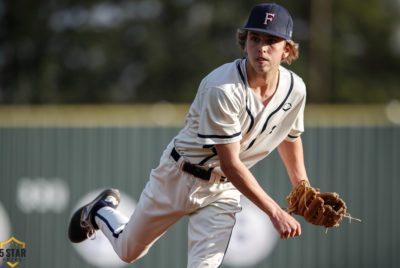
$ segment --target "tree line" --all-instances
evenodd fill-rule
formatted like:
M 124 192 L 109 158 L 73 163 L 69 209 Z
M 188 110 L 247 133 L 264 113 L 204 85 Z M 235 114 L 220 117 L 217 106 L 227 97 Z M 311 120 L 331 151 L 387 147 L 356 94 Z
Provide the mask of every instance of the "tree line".
M 236 43 L 236 29 L 245 25 L 249 10 L 260 1 L 204 0 L 137 0 L 103 1 L 82 0 L 78 1 L 60 0 L 27 1 L 19 0 L 8 1 L 0 0 L 0 104 L 135 103 L 144 103 L 164 101 L 176 103 L 191 102 L 203 77 L 222 64 L 246 56 Z M 303 78 L 308 86 L 308 102 L 321 103 L 383 103 L 399 98 L 400 44 L 399 3 L 394 0 L 349 0 L 302 1 L 274 1 L 288 8 L 294 19 L 294 30 L 293 39 L 300 44 L 300 58 L 288 67 Z

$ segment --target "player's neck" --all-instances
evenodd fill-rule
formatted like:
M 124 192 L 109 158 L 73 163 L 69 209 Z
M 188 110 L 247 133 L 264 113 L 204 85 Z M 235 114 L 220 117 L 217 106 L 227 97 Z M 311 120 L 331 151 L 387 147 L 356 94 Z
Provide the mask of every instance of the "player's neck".
M 275 93 L 279 85 L 279 68 L 266 73 L 258 73 L 252 72 L 248 73 L 248 78 L 249 84 L 252 90 L 265 106 L 267 105 Z

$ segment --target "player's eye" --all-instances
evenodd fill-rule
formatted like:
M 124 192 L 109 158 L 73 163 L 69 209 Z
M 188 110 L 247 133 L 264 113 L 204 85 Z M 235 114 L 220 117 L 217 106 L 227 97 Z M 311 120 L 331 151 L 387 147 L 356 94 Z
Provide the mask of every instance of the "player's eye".
M 273 38 L 269 38 L 266 40 L 266 44 L 268 45 L 272 45 L 276 43 L 277 41 L 277 40 Z
M 250 40 L 257 43 L 260 42 L 260 38 L 256 36 L 251 36 Z

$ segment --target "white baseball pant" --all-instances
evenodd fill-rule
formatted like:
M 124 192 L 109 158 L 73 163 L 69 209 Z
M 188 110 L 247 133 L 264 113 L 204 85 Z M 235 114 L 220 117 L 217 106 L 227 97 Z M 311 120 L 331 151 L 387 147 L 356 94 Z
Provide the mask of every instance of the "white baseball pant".
M 115 251 L 124 262 L 133 262 L 146 254 L 154 242 L 159 238 L 175 223 L 183 216 L 188 216 L 188 268 L 217 267 L 221 265 L 235 222 L 235 214 L 241 210 L 240 203 L 240 193 L 230 182 L 211 184 L 207 181 L 197 178 L 181 170 L 178 163 L 174 161 L 170 155 L 173 145 L 172 141 L 162 155 L 159 166 L 151 172 L 150 179 L 142 193 L 136 208 L 130 219 L 110 207 L 104 207 L 97 212 L 95 219 L 97 224 L 111 243 Z

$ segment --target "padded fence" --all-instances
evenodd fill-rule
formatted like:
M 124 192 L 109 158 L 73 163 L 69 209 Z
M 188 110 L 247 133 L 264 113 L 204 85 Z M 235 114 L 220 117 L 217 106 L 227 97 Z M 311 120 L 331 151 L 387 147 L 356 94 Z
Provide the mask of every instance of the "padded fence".
M 137 202 L 148 177 L 150 170 L 158 164 L 161 153 L 170 140 L 179 130 L 179 124 L 183 124 L 183 117 L 176 125 L 168 126 L 124 124 L 116 125 L 111 121 L 85 126 L 61 122 L 56 126 L 52 123 L 22 123 L 30 118 L 14 118 L 14 126 L 6 118 L 5 111 L 0 109 L 3 123 L 0 128 L 0 243 L 13 237 L 26 243 L 26 256 L 21 259 L 18 267 L 56 268 L 115 267 L 186 267 L 187 249 L 186 218 L 179 222 L 161 238 L 144 258 L 133 264 L 123 264 L 104 253 L 74 246 L 67 240 L 67 226 L 70 215 L 82 197 L 92 191 L 106 187 L 119 188 L 131 203 Z M 389 123 L 376 123 L 356 124 L 327 123 L 322 126 L 309 124 L 303 137 L 306 164 L 311 184 L 324 190 L 336 191 L 344 198 L 352 215 L 362 219 L 362 223 L 344 220 L 339 228 L 330 229 L 326 235 L 323 228 L 312 226 L 297 216 L 302 225 L 302 235 L 296 239 L 280 240 L 270 234 L 270 250 L 255 263 L 237 262 L 228 258 L 222 267 L 325 267 L 396 267 L 400 260 L 400 216 L 400 198 L 398 193 L 400 189 L 400 127 Z M 282 207 L 286 206 L 285 198 L 291 189 L 288 177 L 277 152 L 273 152 L 270 156 L 255 166 L 252 170 L 262 186 Z M 259 246 L 261 238 L 242 231 L 243 261 L 251 245 Z M 96 120 L 96 113 L 83 114 L 84 118 Z M 0 259 L 0 267 L 9 267 L 5 261 Z M 258 224 L 249 220 L 247 225 L 254 228 Z M 106 260 L 98 262 L 103 254 Z M 16 114 L 15 109 L 9 115 Z M 40 118 L 47 117 L 41 113 Z

